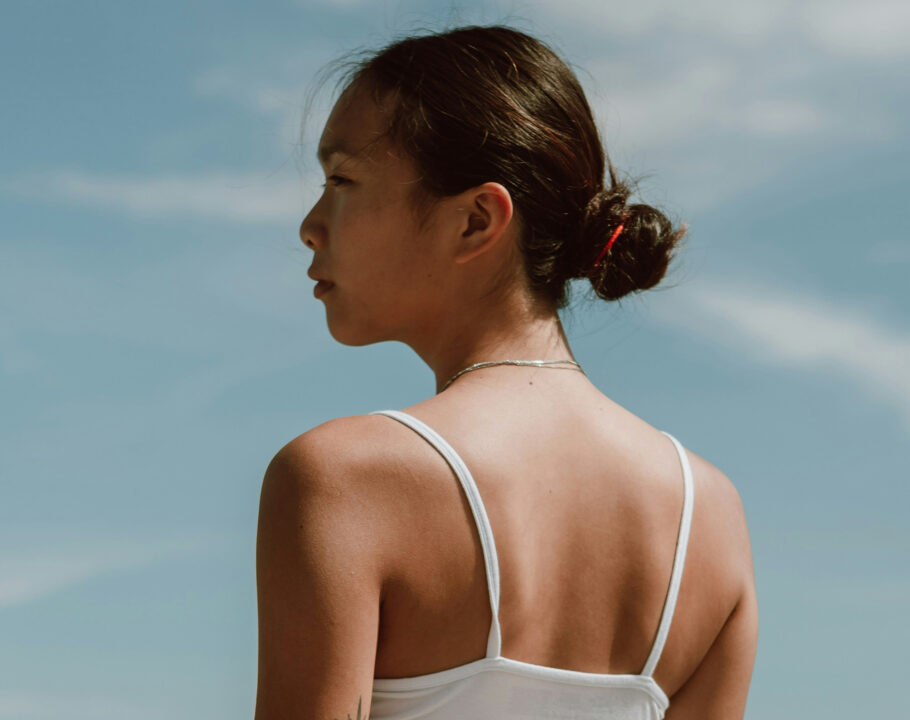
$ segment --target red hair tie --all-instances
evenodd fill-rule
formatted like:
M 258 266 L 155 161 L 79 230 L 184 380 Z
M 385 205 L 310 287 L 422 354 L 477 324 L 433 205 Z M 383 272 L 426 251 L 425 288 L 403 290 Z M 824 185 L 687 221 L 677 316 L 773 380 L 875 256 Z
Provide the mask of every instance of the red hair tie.
M 625 222 L 621 222 L 614 231 L 606 245 L 604 247 L 599 255 L 592 265 L 592 269 L 598 265 L 609 250 L 623 229 Z

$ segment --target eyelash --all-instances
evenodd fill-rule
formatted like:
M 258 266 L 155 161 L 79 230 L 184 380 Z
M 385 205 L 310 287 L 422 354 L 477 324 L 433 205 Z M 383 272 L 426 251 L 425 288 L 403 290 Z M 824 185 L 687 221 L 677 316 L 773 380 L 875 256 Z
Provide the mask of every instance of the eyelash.
M 337 175 L 332 175 L 327 178 L 327 182 L 320 185 L 322 188 L 326 188 L 329 181 L 335 181 L 336 186 L 350 181 L 345 178 Z

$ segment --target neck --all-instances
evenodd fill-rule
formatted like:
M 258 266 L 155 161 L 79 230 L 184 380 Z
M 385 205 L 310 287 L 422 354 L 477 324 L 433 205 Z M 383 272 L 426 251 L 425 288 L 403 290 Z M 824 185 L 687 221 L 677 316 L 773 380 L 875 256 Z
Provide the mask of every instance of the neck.
M 433 336 L 435 341 L 418 347 L 416 343 L 409 343 L 433 371 L 436 379 L 436 393 L 441 392 L 446 382 L 461 370 L 475 363 L 506 360 L 575 360 L 558 315 L 555 311 L 537 311 L 528 304 L 520 302 L 507 303 L 488 303 L 483 310 L 473 313 L 459 312 L 440 324 Z M 459 377 L 450 387 L 463 386 L 488 381 L 494 373 L 498 382 L 524 381 L 529 373 L 543 372 L 550 373 L 551 369 L 542 369 L 502 365 L 477 369 Z M 454 317 L 466 319 L 456 323 Z

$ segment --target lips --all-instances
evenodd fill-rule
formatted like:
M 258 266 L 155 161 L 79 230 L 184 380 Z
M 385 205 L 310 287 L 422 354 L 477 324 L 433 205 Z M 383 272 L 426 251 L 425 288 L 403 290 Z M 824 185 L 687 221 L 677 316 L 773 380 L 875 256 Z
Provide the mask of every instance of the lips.
M 334 287 L 334 283 L 326 280 L 319 280 L 314 288 L 313 292 L 315 297 L 319 298 L 323 294 L 329 291 Z

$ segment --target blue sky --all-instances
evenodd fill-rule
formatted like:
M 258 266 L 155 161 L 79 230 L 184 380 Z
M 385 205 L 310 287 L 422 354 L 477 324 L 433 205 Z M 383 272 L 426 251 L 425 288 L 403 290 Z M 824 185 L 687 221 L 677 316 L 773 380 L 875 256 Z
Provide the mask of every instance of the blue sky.
M 564 320 L 575 354 L 602 391 L 726 471 L 742 494 L 753 540 L 762 628 L 747 718 L 848 718 L 899 715 L 910 653 L 910 530 L 905 516 L 910 475 L 910 203 L 910 94 L 910 5 L 880 0 L 636 2 L 585 0 L 489 2 L 4 2 L 0 28 L 0 308 L 0 719 L 251 718 L 256 664 L 254 541 L 259 486 L 267 462 L 286 441 L 329 418 L 409 405 L 434 393 L 433 375 L 400 343 L 352 349 L 333 342 L 306 274 L 311 254 L 296 238 L 299 222 L 323 182 L 312 153 L 330 101 L 328 85 L 300 138 L 304 100 L 320 67 L 351 49 L 380 46 L 401 32 L 446 24 L 507 22 L 547 40 L 578 69 L 617 168 L 643 177 L 642 198 L 690 224 L 689 244 L 661 288 L 615 305 L 589 301 L 582 286 Z

